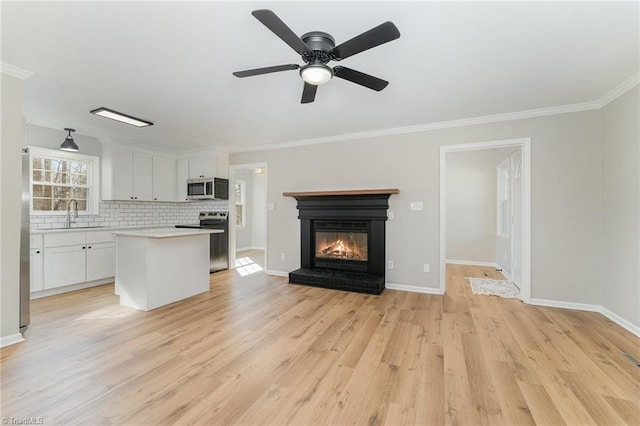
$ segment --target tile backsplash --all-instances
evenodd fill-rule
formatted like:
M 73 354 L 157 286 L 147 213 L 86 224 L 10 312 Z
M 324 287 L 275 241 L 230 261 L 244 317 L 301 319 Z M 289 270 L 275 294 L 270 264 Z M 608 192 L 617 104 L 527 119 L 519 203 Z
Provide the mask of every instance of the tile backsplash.
M 208 200 L 183 203 L 170 203 L 123 201 L 101 201 L 99 205 L 99 215 L 80 215 L 71 227 L 82 226 L 126 227 L 135 226 L 171 225 L 180 224 L 193 224 L 198 223 L 198 215 L 200 211 L 228 211 L 228 200 Z M 39 215 L 30 217 L 30 229 L 37 230 L 65 227 L 66 215 Z

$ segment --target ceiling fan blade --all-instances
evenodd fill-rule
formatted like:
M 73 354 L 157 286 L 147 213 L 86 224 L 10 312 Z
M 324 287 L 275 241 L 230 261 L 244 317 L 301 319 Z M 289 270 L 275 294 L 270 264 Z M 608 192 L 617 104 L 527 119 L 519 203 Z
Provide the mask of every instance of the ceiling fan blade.
M 389 83 L 389 82 L 367 74 L 348 68 L 341 66 L 337 66 L 333 68 L 334 76 L 344 79 L 376 91 L 382 91 Z
M 311 49 L 276 15 L 273 11 L 266 9 L 252 11 L 252 15 L 281 39 L 300 55 L 307 52 L 311 52 Z
M 300 68 L 300 66 L 296 64 L 286 64 L 288 65 L 283 65 L 267 67 L 260 68 L 233 72 L 233 75 L 240 78 L 258 75 L 277 72 L 291 70 L 295 70 Z
M 318 86 L 309 84 L 305 82 L 304 85 L 302 96 L 301 103 L 305 104 L 306 103 L 310 103 L 314 102 L 317 89 Z
M 333 48 L 330 52 L 331 57 L 337 61 L 341 60 L 361 52 L 372 48 L 396 39 L 400 37 L 400 33 L 396 26 L 391 22 L 388 21 L 363 33 Z

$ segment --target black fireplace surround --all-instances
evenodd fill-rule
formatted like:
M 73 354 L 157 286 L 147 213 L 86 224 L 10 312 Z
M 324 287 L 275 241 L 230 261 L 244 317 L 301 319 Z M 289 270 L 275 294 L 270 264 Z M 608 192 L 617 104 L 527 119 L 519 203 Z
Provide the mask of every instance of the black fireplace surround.
M 387 219 L 388 201 L 390 195 L 399 193 L 397 189 L 285 193 L 284 196 L 292 196 L 296 198 L 301 228 L 301 268 L 289 273 L 289 282 L 325 288 L 373 294 L 380 294 L 385 288 L 385 223 Z

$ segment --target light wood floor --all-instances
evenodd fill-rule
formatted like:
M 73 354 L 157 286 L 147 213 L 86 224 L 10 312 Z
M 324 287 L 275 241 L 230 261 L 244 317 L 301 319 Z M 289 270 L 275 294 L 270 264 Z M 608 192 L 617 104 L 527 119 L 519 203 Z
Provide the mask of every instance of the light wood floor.
M 32 303 L 32 324 L 25 342 L 1 350 L 2 416 L 21 417 L 44 416 L 44 424 L 126 425 L 155 424 L 390 424 L 524 425 L 529 424 L 640 424 L 640 368 L 621 356 L 624 351 L 640 358 L 638 339 L 599 314 L 528 306 L 517 300 L 471 295 L 464 276 L 483 276 L 489 269 L 454 266 L 448 269 L 448 295 L 440 296 L 386 290 L 382 296 L 363 295 L 287 284 L 287 279 L 258 274 L 241 278 L 231 270 L 212 275 L 211 292 L 146 313 L 119 306 L 112 284 L 39 300 Z
M 236 252 L 236 259 L 248 258 L 261 267 L 264 268 L 265 263 L 264 262 L 264 250 L 250 249 L 252 250 L 245 250 Z

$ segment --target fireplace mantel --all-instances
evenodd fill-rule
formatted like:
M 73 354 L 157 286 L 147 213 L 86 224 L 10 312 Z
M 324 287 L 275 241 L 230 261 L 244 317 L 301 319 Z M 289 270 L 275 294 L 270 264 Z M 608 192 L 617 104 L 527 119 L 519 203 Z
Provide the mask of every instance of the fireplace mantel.
M 401 190 L 397 189 L 360 189 L 356 190 L 345 190 L 323 191 L 297 192 L 283 192 L 283 196 L 298 197 L 321 197 L 330 196 L 353 195 L 386 195 L 399 194 Z

